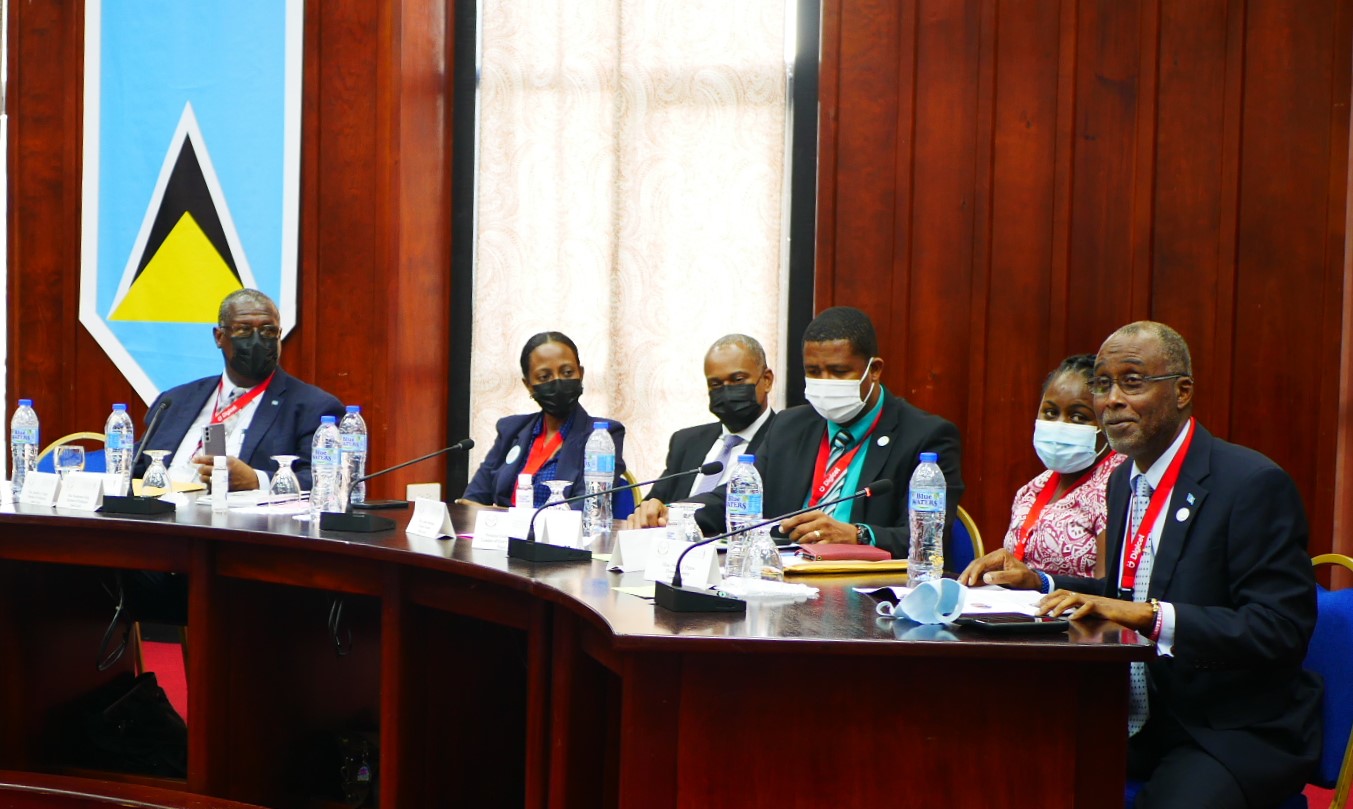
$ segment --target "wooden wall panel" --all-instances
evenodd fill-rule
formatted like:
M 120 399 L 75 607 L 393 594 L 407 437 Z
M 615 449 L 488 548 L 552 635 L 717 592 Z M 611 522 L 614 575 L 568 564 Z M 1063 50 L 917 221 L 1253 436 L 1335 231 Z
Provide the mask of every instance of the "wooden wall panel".
M 370 468 L 376 469 L 444 446 L 449 330 L 450 205 L 449 201 L 450 21 L 444 0 L 308 0 L 305 11 L 298 326 L 283 344 L 283 366 L 363 409 L 372 433 Z M 138 421 L 146 411 L 110 360 L 78 323 L 83 67 L 83 3 L 64 0 L 35 0 L 11 5 L 9 326 L 9 406 L 22 395 L 35 398 L 47 439 L 78 430 L 100 430 L 112 402 L 127 401 Z M 394 496 L 411 480 L 441 480 L 443 466 L 430 464 L 372 483 L 372 496 Z
M 1004 534 L 1015 489 L 1040 469 L 1029 442 L 1042 376 L 1066 354 L 1095 350 L 1109 331 L 1147 316 L 1175 325 L 1194 348 L 1199 416 L 1213 432 L 1269 454 L 1295 476 L 1312 517 L 1314 551 L 1350 544 L 1332 534 L 1334 507 L 1353 498 L 1336 445 L 1347 446 L 1347 398 L 1353 363 L 1344 346 L 1347 236 L 1351 14 L 1339 0 L 1063 0 L 1056 2 L 906 0 L 885 6 L 858 0 L 828 0 L 824 25 L 817 305 L 858 304 L 877 319 L 891 388 L 957 423 L 965 436 L 966 505 L 994 546 Z M 893 89 L 861 85 L 884 75 L 899 77 Z

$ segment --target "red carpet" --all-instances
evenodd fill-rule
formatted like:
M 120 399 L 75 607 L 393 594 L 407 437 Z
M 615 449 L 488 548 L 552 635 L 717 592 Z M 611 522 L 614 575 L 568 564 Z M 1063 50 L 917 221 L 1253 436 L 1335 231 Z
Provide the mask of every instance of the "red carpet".
M 154 672 L 158 683 L 165 692 L 172 706 L 186 722 L 188 718 L 188 696 L 182 649 L 179 644 L 142 641 L 142 655 L 144 663 L 144 671 Z

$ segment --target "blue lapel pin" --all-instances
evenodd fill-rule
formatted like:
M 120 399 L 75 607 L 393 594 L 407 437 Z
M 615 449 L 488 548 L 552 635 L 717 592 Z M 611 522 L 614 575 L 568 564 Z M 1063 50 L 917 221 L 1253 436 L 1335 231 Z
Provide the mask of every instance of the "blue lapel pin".
M 1187 503 L 1191 505 L 1195 503 L 1195 497 L 1193 493 L 1188 493 L 1186 499 Z

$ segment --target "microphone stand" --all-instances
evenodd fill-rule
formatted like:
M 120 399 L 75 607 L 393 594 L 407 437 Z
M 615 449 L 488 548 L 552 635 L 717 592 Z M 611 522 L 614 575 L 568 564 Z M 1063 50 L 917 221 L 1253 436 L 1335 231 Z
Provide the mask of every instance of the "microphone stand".
M 526 538 L 508 538 L 508 557 L 534 562 L 591 561 L 592 552 L 585 548 L 571 548 L 535 541 L 534 520 L 546 509 L 562 504 L 577 502 L 601 495 L 647 486 L 677 478 L 702 473 L 709 475 L 719 474 L 723 469 L 723 463 L 714 461 L 695 468 L 686 470 L 646 482 L 639 482 L 606 489 L 602 492 L 586 493 L 543 505 L 536 509 L 531 518 Z
M 157 497 L 135 496 L 131 493 L 131 474 L 143 456 L 150 438 L 154 436 L 163 414 L 171 404 L 171 400 L 162 400 L 154 414 L 142 439 L 139 450 L 134 457 L 128 471 L 128 496 L 104 496 L 99 512 L 107 514 L 147 516 L 158 516 L 174 513 L 176 508 L 174 503 L 161 500 Z
M 395 520 L 389 518 L 367 513 L 354 513 L 352 503 L 348 501 L 345 512 L 320 512 L 319 526 L 321 530 L 360 533 L 370 533 L 391 530 L 395 527 Z M 376 472 L 359 476 L 351 482 L 349 489 L 357 484 L 399 469 L 433 458 L 452 451 L 472 449 L 475 441 L 467 438 L 455 444 Z
M 892 488 L 892 481 L 884 479 L 851 495 L 797 510 L 693 543 L 679 555 L 671 583 L 655 581 L 655 604 L 674 612 L 721 612 L 742 613 L 746 612 L 746 601 L 709 590 L 682 586 L 681 564 L 687 554 L 696 548 L 723 539 L 781 522 L 786 519 L 847 501 L 888 493 Z

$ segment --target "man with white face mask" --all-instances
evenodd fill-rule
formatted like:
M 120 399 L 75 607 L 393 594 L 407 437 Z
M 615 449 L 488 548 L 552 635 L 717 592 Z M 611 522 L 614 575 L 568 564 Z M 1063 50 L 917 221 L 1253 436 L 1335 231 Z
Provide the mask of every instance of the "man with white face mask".
M 776 416 L 756 461 L 764 483 L 763 515 L 770 517 L 853 494 L 882 479 L 892 479 L 897 487 L 887 496 L 851 501 L 785 520 L 778 528 L 791 540 L 800 544 L 827 543 L 878 545 L 897 558 L 906 558 L 909 544 L 907 485 L 922 452 L 936 452 L 947 482 L 947 520 L 951 522 L 964 489 L 960 468 L 960 439 L 954 425 L 889 393 L 881 383 L 884 361 L 879 355 L 877 337 L 867 314 L 851 307 L 833 307 L 822 312 L 805 329 L 803 347 L 808 405 L 789 409 Z M 710 493 L 688 498 L 705 505 L 696 516 L 706 534 L 724 531 L 725 490 L 721 487 Z M 655 508 L 642 524 L 656 525 L 660 514 Z
M 1108 476 L 1125 458 L 1110 451 L 1096 421 L 1089 385 L 1093 373 L 1095 354 L 1071 355 L 1046 377 L 1034 426 L 1033 445 L 1046 470 L 1024 485 L 1014 497 L 1009 528 L 1003 546 L 1025 564 L 1049 574 L 1087 577 L 1101 575 L 1107 518 L 1106 491 Z

